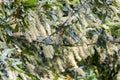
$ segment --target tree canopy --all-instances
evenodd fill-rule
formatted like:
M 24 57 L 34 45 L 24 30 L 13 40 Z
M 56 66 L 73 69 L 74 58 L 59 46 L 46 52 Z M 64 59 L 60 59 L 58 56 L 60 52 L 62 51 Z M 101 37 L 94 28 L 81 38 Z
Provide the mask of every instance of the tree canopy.
M 120 57 L 119 59 L 120 53 L 120 0 L 0 0 L 0 80 L 119 80 L 120 71 Z

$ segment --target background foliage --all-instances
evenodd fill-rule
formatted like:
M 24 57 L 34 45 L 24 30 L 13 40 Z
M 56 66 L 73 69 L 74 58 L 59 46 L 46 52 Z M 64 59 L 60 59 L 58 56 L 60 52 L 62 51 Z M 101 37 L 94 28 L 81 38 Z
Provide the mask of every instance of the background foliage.
M 5 1 L 0 0 L 0 79 L 3 80 L 119 80 L 120 76 L 119 72 L 120 66 L 120 62 L 119 58 L 120 52 L 120 0 L 3 0 Z

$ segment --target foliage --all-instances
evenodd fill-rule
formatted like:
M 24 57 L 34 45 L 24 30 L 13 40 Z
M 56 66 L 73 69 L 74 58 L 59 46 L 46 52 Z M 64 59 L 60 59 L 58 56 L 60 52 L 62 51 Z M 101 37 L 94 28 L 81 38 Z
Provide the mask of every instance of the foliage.
M 119 68 L 120 64 L 119 65 L 120 41 L 120 7 L 119 0 L 5 0 L 2 2 L 0 2 L 0 60 L 0 79 L 7 80 L 5 79 L 14 80 L 43 80 L 41 79 L 59 80 L 63 79 L 64 80 L 83 80 L 116 80 L 119 72 Z

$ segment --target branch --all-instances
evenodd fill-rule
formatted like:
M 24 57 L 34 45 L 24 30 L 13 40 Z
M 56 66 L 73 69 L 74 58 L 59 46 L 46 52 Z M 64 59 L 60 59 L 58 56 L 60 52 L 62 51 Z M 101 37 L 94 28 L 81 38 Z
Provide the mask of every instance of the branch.
M 60 27 L 60 29 L 56 31 L 49 35 L 48 36 L 50 37 L 55 34 L 62 30 L 62 29 L 66 27 L 65 25 L 69 20 L 76 12 L 74 12 L 70 15 L 72 16 L 68 16 L 70 17 L 61 25 L 63 27 Z M 47 37 L 43 39 L 44 40 L 48 39 L 47 38 Z

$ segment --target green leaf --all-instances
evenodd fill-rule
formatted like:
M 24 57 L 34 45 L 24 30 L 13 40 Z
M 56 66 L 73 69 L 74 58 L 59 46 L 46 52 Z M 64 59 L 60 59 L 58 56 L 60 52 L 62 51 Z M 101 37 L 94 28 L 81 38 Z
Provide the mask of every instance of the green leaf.
M 27 0 L 24 2 L 24 6 L 35 6 L 36 5 L 38 1 L 36 0 Z
M 58 2 L 55 2 L 51 3 L 58 7 L 63 7 L 62 4 L 56 3 Z
M 25 10 L 29 8 L 33 10 L 36 10 L 37 8 L 37 6 L 38 0 L 27 0 L 23 2 L 23 7 L 24 5 Z
M 20 26 L 16 25 L 14 31 L 14 32 L 18 32 L 19 31 L 19 27 Z
M 2 41 L 3 42 L 2 38 L 0 36 L 0 41 Z
M 117 14 L 120 19 L 120 13 L 117 13 Z
M 120 26 L 113 25 L 111 26 L 110 27 L 111 30 L 116 30 L 120 29 Z
M 58 80 L 58 75 L 56 73 L 53 80 Z
M 33 52 L 27 49 L 25 49 L 21 51 L 23 52 L 21 53 L 32 55 L 34 55 Z

